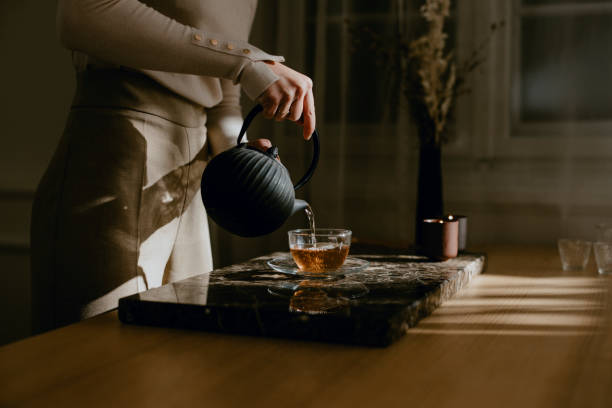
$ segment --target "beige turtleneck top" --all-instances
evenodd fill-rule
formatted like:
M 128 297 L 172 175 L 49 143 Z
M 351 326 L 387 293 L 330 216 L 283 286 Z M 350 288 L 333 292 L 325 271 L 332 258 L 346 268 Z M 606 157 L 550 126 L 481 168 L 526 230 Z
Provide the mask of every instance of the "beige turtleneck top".
M 124 66 L 143 72 L 171 90 L 205 107 L 214 107 L 228 100 L 236 106 L 240 88 L 231 84 L 240 84 L 247 95 L 253 100 L 278 78 L 263 61 L 269 60 L 283 62 L 283 57 L 268 54 L 247 42 L 256 7 L 257 0 L 59 0 L 57 17 L 60 39 L 65 46 L 74 51 L 73 58 L 78 71 L 89 65 L 104 67 L 113 66 Z

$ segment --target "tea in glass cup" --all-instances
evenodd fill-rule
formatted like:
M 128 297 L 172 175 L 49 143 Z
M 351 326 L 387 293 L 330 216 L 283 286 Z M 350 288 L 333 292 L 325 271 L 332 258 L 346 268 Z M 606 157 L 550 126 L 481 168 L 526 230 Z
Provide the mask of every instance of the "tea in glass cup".
M 300 271 L 315 274 L 322 274 L 338 270 L 346 260 L 350 247 L 352 231 L 344 229 L 316 228 L 316 230 L 308 229 L 302 229 L 292 230 L 288 232 L 290 252 L 293 258 Z

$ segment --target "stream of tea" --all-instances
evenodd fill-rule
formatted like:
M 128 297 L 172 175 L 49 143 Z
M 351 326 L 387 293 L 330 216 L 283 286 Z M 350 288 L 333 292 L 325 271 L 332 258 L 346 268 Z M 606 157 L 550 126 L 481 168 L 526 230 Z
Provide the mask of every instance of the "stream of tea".
M 316 243 L 315 234 L 316 233 L 315 228 L 315 218 L 314 213 L 311 206 L 308 203 L 305 209 L 306 210 L 304 210 L 307 216 L 309 224 L 309 227 L 312 231 L 312 239 L 313 243 Z

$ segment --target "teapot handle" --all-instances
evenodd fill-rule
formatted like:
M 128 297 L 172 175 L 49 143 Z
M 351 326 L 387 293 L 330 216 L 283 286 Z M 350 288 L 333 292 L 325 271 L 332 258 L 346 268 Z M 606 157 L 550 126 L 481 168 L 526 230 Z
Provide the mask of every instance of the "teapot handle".
M 294 189 L 297 190 L 307 183 L 312 176 L 317 166 L 320 153 L 320 147 L 318 133 L 315 128 L 311 138 L 313 142 L 313 157 L 310 165 L 305 175 L 295 184 Z M 237 145 L 240 145 L 246 131 L 255 116 L 264 109 L 261 105 L 257 104 L 247 115 L 240 130 L 237 141 Z

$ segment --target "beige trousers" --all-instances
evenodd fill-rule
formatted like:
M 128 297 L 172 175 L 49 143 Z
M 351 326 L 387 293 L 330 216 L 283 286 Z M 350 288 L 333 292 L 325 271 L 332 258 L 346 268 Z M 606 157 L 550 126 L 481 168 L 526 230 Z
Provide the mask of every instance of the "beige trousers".
M 77 95 L 59 146 L 38 188 L 33 208 L 31 239 L 32 253 L 33 329 L 38 332 L 93 316 L 117 307 L 118 299 L 160 285 L 212 270 L 212 260 L 207 219 L 200 195 L 200 179 L 208 157 L 205 111 L 142 76 L 130 73 L 110 72 L 92 73 L 80 77 Z

